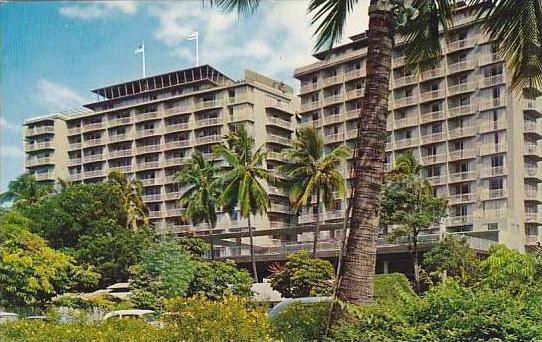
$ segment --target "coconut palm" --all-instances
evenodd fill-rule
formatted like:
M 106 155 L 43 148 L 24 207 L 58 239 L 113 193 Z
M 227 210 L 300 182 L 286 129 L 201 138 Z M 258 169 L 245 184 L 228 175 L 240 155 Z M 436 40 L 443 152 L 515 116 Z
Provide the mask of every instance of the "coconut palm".
M 3 204 L 11 202 L 15 205 L 31 205 L 39 201 L 43 197 L 52 192 L 53 189 L 51 185 L 47 184 L 39 183 L 31 173 L 24 173 L 16 178 L 16 180 L 10 182 L 8 186 L 8 190 L 0 195 L 0 204 Z
M 143 185 L 139 180 L 135 179 L 128 180 L 123 172 L 113 171 L 108 174 L 108 181 L 112 184 L 116 185 L 120 188 L 122 197 L 123 204 L 122 204 L 126 214 L 126 220 L 125 225 L 127 229 L 132 229 L 133 231 L 137 231 L 139 225 L 143 224 L 146 225 L 149 223 L 148 210 L 144 204 L 142 199 L 143 189 Z
M 250 252 L 253 276 L 257 283 L 258 278 L 254 254 L 253 229 L 251 221 L 251 215 L 262 215 L 266 213 L 269 207 L 269 196 L 261 181 L 273 181 L 270 173 L 263 165 L 268 155 L 264 150 L 264 146 L 261 146 L 255 150 L 255 142 L 243 126 L 234 131 L 227 136 L 227 145 L 223 144 L 215 147 L 215 153 L 224 159 L 228 165 L 223 176 L 224 188 L 221 197 L 221 201 L 225 206 L 227 210 L 233 210 L 237 207 L 242 217 L 247 219 L 250 243 Z
M 180 205 L 185 209 L 183 214 L 184 218 L 190 220 L 193 225 L 197 224 L 201 222 L 205 222 L 209 228 L 211 254 L 211 258 L 214 259 L 214 250 L 213 231 L 216 226 L 217 220 L 216 212 L 219 207 L 219 201 L 221 190 L 221 184 L 217 169 L 212 162 L 206 161 L 201 152 L 195 151 L 192 155 L 189 164 L 174 176 L 181 186 L 188 186 L 187 190 L 183 192 L 179 200 Z
M 346 194 L 345 179 L 340 171 L 336 170 L 337 165 L 345 161 L 351 152 L 346 145 L 341 145 L 326 154 L 324 140 L 315 128 L 303 128 L 298 131 L 296 139 L 292 143 L 292 147 L 284 152 L 284 159 L 290 161 L 278 170 L 291 180 L 288 185 L 289 199 L 294 208 L 298 210 L 302 207 L 310 207 L 313 195 L 315 195 L 317 212 L 312 255 L 315 259 L 319 235 L 320 207 L 322 203 L 327 210 L 334 204 L 334 191 L 338 191 L 339 197 L 344 198 Z
M 367 32 L 367 54 L 365 95 L 359 118 L 357 147 L 355 153 L 355 179 L 350 228 L 337 296 L 344 301 L 360 304 L 372 302 L 378 228 L 379 194 L 383 186 L 386 130 L 386 115 L 388 111 L 389 83 L 391 71 L 391 56 L 394 43 L 393 34 L 399 32 L 406 37 L 405 52 L 408 65 L 425 67 L 435 62 L 435 58 L 440 55 L 439 28 L 443 28 L 446 33 L 452 23 L 453 10 L 458 0 L 370 0 L 369 15 L 369 28 Z M 466 4 L 478 6 L 483 27 L 490 36 L 499 40 L 496 44 L 498 52 L 505 60 L 512 73 L 513 86 L 521 90 L 525 84 L 540 88 L 542 84 L 542 55 L 541 51 L 542 23 L 542 6 L 539 0 L 516 1 L 512 0 L 469 0 Z M 341 40 L 347 16 L 362 0 L 311 0 L 308 9 L 313 15 L 312 24 L 316 26 L 316 50 L 328 49 Z M 211 4 L 225 11 L 236 11 L 240 13 L 253 13 L 262 2 L 258 0 L 208 0 Z

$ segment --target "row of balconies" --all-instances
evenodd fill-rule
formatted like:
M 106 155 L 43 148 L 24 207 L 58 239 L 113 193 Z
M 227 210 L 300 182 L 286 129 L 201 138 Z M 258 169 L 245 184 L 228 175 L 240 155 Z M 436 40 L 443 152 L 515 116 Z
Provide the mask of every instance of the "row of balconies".
M 36 158 L 38 157 L 34 157 L 30 158 L 27 158 L 25 164 L 27 167 L 31 167 L 41 165 L 52 164 L 52 158 L 50 157 L 42 157 Z
M 27 128 L 25 131 L 25 135 L 26 137 L 33 136 L 37 135 L 44 134 L 54 133 L 54 126 L 39 126 L 41 127 Z

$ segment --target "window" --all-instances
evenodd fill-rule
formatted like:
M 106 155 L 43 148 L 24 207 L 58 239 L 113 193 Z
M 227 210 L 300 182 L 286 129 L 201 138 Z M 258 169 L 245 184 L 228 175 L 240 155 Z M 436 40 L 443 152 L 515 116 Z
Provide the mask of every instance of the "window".
M 488 223 L 488 230 L 498 230 L 499 228 L 499 224 L 497 223 Z
M 491 178 L 489 182 L 489 189 L 492 190 L 502 190 L 504 186 L 504 183 L 503 178 Z
M 491 167 L 493 168 L 498 167 L 502 167 L 504 164 L 504 156 L 502 155 L 493 155 L 495 156 L 491 156 Z
M 493 99 L 499 99 L 501 97 L 500 92 L 500 88 L 496 87 L 498 88 L 493 88 L 492 93 Z
M 440 104 L 438 102 L 434 102 L 436 103 L 433 103 L 431 107 L 432 107 L 432 112 L 436 112 L 440 111 Z

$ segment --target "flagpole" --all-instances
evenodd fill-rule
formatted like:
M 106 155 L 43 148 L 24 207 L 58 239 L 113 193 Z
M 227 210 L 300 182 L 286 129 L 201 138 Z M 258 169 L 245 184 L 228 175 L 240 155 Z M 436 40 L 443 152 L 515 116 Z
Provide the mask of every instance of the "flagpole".
M 145 50 L 144 41 L 142 41 L 142 64 L 143 78 L 147 77 L 146 76 L 146 67 L 145 54 Z

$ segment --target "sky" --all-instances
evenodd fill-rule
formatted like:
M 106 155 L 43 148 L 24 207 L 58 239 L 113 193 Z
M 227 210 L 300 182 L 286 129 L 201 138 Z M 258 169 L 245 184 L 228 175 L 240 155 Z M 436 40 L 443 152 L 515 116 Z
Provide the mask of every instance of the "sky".
M 235 79 L 242 79 L 244 69 L 251 69 L 287 83 L 298 89 L 300 84 L 292 77 L 293 69 L 315 61 L 312 54 L 314 28 L 310 27 L 310 17 L 307 13 L 308 0 L 262 0 L 262 4 L 252 16 L 239 16 L 235 13 L 225 14 L 203 5 L 202 0 L 185 0 L 176 2 L 148 1 L 46 2 L 0 2 L 0 32 L 1 36 L 0 77 L 0 192 L 4 192 L 9 183 L 24 171 L 22 124 L 25 119 L 41 115 L 68 110 L 93 101 L 91 89 L 141 77 L 141 56 L 133 53 L 141 41 L 145 42 L 147 76 L 195 66 L 195 43 L 186 39 L 196 29 L 199 34 L 199 64 L 209 64 Z M 367 12 L 368 0 L 360 0 L 348 18 L 343 40 L 366 29 L 368 21 Z

